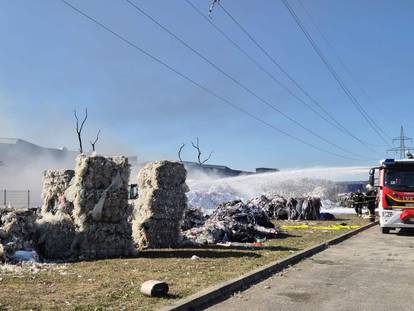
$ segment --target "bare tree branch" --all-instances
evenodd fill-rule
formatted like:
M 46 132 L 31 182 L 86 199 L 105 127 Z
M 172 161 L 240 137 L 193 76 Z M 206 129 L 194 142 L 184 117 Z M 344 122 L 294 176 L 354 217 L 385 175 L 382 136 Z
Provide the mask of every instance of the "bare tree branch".
M 199 138 L 197 136 L 197 142 L 195 145 L 194 142 L 191 142 L 192 146 L 196 149 L 198 153 L 197 158 L 198 160 L 198 164 L 201 165 L 205 164 L 211 157 L 211 156 L 213 153 L 213 151 L 211 151 L 210 155 L 205 160 L 201 160 L 201 156 L 202 154 L 201 149 L 199 143 Z
M 84 125 L 87 119 L 88 115 L 88 112 L 86 107 L 85 112 L 85 116 L 82 122 L 80 128 L 79 125 L 79 121 L 76 110 L 74 110 L 74 116 L 76 120 L 76 130 L 79 143 L 80 149 L 79 147 L 79 152 L 82 153 L 83 153 L 83 148 L 81 135 L 83 128 Z
M 201 164 L 203 164 L 207 162 L 207 160 L 208 162 L 211 157 L 214 151 L 211 151 L 208 157 L 203 161 L 202 162 Z
M 92 142 L 91 140 L 90 143 L 92 147 L 92 151 L 94 152 L 95 150 L 95 146 L 99 139 L 99 136 L 101 131 L 99 128 L 98 134 L 97 132 L 96 139 Z
M 183 162 L 181 157 L 181 153 L 184 147 L 185 147 L 185 143 L 182 143 L 182 144 L 179 149 L 178 153 L 178 157 L 181 163 L 182 162 Z

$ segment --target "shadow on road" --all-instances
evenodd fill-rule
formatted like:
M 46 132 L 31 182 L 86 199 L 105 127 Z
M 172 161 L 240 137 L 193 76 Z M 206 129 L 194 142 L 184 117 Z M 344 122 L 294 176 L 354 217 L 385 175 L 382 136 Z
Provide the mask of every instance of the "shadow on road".
M 397 235 L 402 236 L 414 236 L 414 228 L 404 228 L 400 229 L 397 233 Z

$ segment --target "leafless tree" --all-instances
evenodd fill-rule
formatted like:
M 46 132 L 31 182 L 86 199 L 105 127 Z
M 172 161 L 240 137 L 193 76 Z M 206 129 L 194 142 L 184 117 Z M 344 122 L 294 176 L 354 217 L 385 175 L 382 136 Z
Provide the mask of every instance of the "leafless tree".
M 99 139 L 99 136 L 101 131 L 99 128 L 99 130 L 94 141 L 92 142 L 91 140 L 90 143 L 92 147 L 92 151 L 94 152 L 95 150 L 95 146 Z
M 182 162 L 183 162 L 181 157 L 181 153 L 184 147 L 185 147 L 185 143 L 182 143 L 182 144 L 179 149 L 178 153 L 178 157 L 181 163 Z
M 209 155 L 206 159 L 202 160 L 201 159 L 202 152 L 201 151 L 199 143 L 199 139 L 197 136 L 197 143 L 195 144 L 192 142 L 191 142 L 193 147 L 197 150 L 198 155 L 197 157 L 199 166 L 204 164 L 210 159 L 212 154 L 213 154 L 213 151 L 211 151 Z
M 87 119 L 88 115 L 88 112 L 86 107 L 85 112 L 85 116 L 79 127 L 79 121 L 76 110 L 74 110 L 74 116 L 76 120 L 76 130 L 78 138 L 80 149 L 79 147 L 79 152 L 82 153 L 83 153 L 82 137 L 81 136 L 83 128 L 84 125 Z

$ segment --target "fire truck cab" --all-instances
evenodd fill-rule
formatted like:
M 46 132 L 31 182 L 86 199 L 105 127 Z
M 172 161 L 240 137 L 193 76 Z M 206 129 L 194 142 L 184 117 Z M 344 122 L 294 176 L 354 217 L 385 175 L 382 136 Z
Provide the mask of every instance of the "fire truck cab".
M 389 233 L 391 229 L 400 228 L 414 228 L 414 159 L 409 159 L 397 160 L 391 159 L 387 159 L 380 162 L 380 166 L 371 169 L 369 173 L 369 183 L 377 188 L 377 198 L 380 222 L 380 226 L 382 233 Z M 376 174 L 379 182 L 375 185 Z

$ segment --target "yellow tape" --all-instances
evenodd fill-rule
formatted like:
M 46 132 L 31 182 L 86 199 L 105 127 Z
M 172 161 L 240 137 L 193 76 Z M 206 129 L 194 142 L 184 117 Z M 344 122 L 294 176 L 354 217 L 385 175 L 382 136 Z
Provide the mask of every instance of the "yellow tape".
M 335 230 L 352 229 L 356 229 L 361 227 L 357 225 L 339 225 L 321 226 L 311 225 L 311 226 L 303 224 L 300 225 L 285 225 L 281 226 L 281 229 L 285 230 L 292 229 L 307 229 L 326 230 Z

